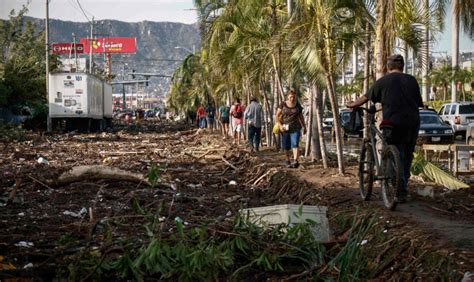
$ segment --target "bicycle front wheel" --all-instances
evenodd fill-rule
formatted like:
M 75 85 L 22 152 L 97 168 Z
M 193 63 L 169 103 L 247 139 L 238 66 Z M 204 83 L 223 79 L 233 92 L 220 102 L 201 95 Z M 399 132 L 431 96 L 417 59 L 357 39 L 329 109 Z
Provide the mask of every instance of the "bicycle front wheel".
M 399 192 L 401 187 L 401 180 L 402 168 L 400 158 L 399 151 L 396 146 L 392 145 L 388 145 L 384 150 L 382 156 L 382 192 L 384 203 L 387 209 L 394 210 L 398 203 Z
M 370 200 L 371 195 L 373 186 L 374 178 L 374 157 L 372 147 L 372 145 L 369 140 L 365 140 L 362 144 L 359 162 L 359 186 L 360 194 L 363 200 L 366 201 Z

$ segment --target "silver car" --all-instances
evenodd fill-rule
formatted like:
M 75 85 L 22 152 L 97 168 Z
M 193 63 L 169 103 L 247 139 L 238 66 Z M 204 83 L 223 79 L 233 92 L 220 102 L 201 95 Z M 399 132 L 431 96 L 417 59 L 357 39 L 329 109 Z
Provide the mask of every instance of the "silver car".
M 450 103 L 442 105 L 442 106 L 438 113 L 441 118 L 452 126 L 455 135 L 462 134 L 460 135 L 465 135 L 467 130 L 468 124 L 474 122 L 474 103 L 470 102 L 459 102 L 455 103 Z

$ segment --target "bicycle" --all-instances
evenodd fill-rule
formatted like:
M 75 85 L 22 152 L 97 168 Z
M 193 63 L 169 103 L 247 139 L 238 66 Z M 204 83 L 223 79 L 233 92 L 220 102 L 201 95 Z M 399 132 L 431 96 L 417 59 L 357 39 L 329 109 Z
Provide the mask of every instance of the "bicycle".
M 359 188 L 361 197 L 365 201 L 369 201 L 372 194 L 373 185 L 374 181 L 381 181 L 381 185 L 383 200 L 385 207 L 391 210 L 395 209 L 397 205 L 401 190 L 403 168 L 400 159 L 399 151 L 395 145 L 389 145 L 385 139 L 390 133 L 390 128 L 381 126 L 382 132 L 376 127 L 374 115 L 376 111 L 374 106 L 368 108 L 360 108 L 367 112 L 369 121 L 368 138 L 365 138 L 362 144 L 359 163 Z M 382 144 L 380 161 L 377 152 L 377 144 L 376 135 L 380 138 Z

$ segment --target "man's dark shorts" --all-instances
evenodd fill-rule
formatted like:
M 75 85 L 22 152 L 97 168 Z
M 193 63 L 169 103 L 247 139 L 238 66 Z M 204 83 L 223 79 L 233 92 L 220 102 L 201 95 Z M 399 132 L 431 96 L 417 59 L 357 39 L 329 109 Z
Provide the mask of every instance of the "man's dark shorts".
M 230 121 L 229 117 L 221 117 L 221 123 L 225 124 L 229 124 L 230 122 Z

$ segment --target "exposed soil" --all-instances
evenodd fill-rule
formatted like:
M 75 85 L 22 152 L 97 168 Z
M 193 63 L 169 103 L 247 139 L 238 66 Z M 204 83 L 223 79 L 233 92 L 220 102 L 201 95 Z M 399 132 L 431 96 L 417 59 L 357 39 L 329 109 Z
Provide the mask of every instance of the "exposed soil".
M 371 202 L 362 202 L 358 192 L 356 160 L 348 161 L 346 175 L 339 177 L 334 160 L 329 170 L 305 160 L 298 169 L 288 169 L 283 167 L 283 154 L 266 147 L 259 153 L 251 153 L 243 146 L 236 147 L 219 135 L 197 131 L 184 124 L 162 122 L 117 126 L 113 131 L 97 134 L 57 134 L 42 136 L 32 133 L 24 142 L 4 142 L 0 147 L 0 279 L 20 277 L 49 280 L 55 277 L 68 277 L 68 269 L 85 250 L 99 250 L 105 253 L 121 252 L 112 242 L 129 238 L 139 241 L 146 239 L 145 217 L 137 207 L 159 210 L 160 230 L 164 235 L 173 233 L 173 220 L 182 220 L 186 226 L 193 227 L 209 221 L 225 222 L 236 214 L 241 207 L 254 207 L 279 204 L 327 205 L 333 240 L 343 240 L 347 235 L 347 220 L 369 211 L 376 223 L 377 229 L 368 240 L 366 251 L 374 270 L 373 279 L 438 279 L 459 280 L 465 272 L 474 270 L 474 188 L 451 192 L 431 183 L 411 182 L 410 189 L 425 186 L 435 187 L 435 199 L 413 195 L 411 202 L 399 206 L 395 212 L 386 211 L 382 206 L 377 188 Z M 153 188 L 141 183 L 108 179 L 92 180 L 86 177 L 82 180 L 59 186 L 57 180 L 60 174 L 78 165 L 105 165 L 144 175 L 156 166 L 159 180 Z M 308 273 L 297 278 L 311 277 L 312 273 Z

